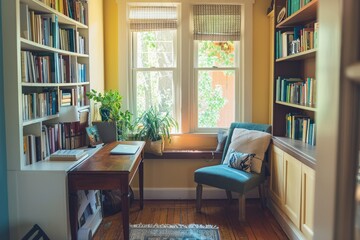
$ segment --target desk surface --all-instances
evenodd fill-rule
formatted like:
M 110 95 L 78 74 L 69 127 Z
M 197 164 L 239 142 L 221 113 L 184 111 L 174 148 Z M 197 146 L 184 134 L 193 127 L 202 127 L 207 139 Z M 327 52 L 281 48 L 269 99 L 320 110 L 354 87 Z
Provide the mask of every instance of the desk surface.
M 125 141 L 123 142 L 113 142 L 106 145 L 94 155 L 89 158 L 81 164 L 71 170 L 71 174 L 79 172 L 115 172 L 113 171 L 120 172 L 132 172 L 133 166 L 137 167 L 135 163 L 138 158 L 139 160 L 139 155 L 142 154 L 142 150 L 145 142 L 139 141 L 131 141 L 127 142 Z M 140 146 L 138 151 L 133 155 L 111 155 L 110 151 L 119 144 L 123 144 L 136 145 Z

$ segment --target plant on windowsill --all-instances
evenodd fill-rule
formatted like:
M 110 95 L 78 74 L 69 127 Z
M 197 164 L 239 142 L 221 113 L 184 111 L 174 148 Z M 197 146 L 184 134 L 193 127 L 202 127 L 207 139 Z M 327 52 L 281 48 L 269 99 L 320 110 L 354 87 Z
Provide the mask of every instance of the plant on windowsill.
M 170 133 L 173 128 L 178 128 L 178 124 L 176 120 L 171 116 L 169 112 L 162 113 L 155 107 L 151 107 L 147 110 L 138 118 L 136 126 L 137 129 L 137 133 L 135 133 L 135 140 L 141 140 L 146 141 L 145 152 L 149 152 L 161 156 L 164 148 L 164 141 L 167 140 L 171 143 L 171 138 Z
M 85 95 L 90 99 L 101 104 L 100 109 L 100 114 L 103 121 L 115 122 L 117 129 L 117 140 L 125 140 L 128 138 L 128 134 L 133 131 L 132 114 L 128 110 L 124 111 L 122 109 L 122 97 L 118 91 L 114 90 L 105 91 L 104 93 L 98 92 L 93 89 Z

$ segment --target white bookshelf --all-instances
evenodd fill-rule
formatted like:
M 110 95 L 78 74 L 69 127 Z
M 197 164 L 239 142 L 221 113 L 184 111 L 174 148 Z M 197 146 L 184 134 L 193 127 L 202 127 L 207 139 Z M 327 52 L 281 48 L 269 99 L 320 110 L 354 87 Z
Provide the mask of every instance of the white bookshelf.
M 65 15 L 37 0 L 3 0 L 1 13 L 3 34 L 4 90 L 6 137 L 9 211 L 10 235 L 11 239 L 21 239 L 28 230 L 36 223 L 43 229 L 51 239 L 70 239 L 70 234 L 67 183 L 67 172 L 86 159 L 70 162 L 50 162 L 47 157 L 43 157 L 38 161 L 28 164 L 24 158 L 24 145 L 23 136 L 29 134 L 41 137 L 43 125 L 59 122 L 60 94 L 61 89 L 71 89 L 82 88 L 90 92 L 91 81 L 89 71 L 90 66 L 89 45 L 89 27 L 85 24 L 77 21 Z M 37 14 L 52 14 L 57 16 L 59 27 L 64 28 L 70 27 L 76 30 L 85 41 L 84 54 L 77 51 L 69 51 L 41 44 L 25 38 L 21 34 L 21 22 L 23 17 L 20 13 L 20 4 L 26 4 L 29 10 L 33 11 Z M 81 83 L 77 76 L 75 82 L 68 83 L 54 82 L 47 83 L 31 82 L 24 82 L 22 76 L 22 51 L 37 52 L 64 56 L 76 64 L 86 65 L 85 76 Z M 24 120 L 23 115 L 23 94 L 45 92 L 50 90 L 57 93 L 56 106 L 57 110 L 45 116 Z M 87 224 L 95 231 L 101 220 L 101 208 L 97 210 Z M 88 100 L 78 108 L 83 109 L 89 109 Z M 85 13 L 88 18 L 88 5 L 84 2 Z M 98 148 L 90 150 L 89 155 L 93 154 Z M 79 71 L 75 68 L 74 75 Z M 43 149 L 43 143 L 40 148 Z

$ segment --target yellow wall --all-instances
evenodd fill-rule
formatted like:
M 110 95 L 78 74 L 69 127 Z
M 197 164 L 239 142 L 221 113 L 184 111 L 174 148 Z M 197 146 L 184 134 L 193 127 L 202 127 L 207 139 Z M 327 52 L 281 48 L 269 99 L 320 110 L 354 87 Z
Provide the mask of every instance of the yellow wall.
M 257 0 L 254 5 L 254 10 L 253 15 L 254 19 L 253 24 L 254 28 L 253 35 L 253 53 L 253 103 L 252 116 L 253 122 L 264 123 L 268 123 L 269 106 L 268 102 L 269 96 L 269 38 L 268 19 L 266 12 L 270 4 L 270 0 Z M 218 163 L 216 162 L 209 163 L 204 160 L 184 159 L 145 159 L 144 169 L 145 173 L 144 178 L 146 188 L 194 188 L 193 174 L 194 170 L 200 167 Z M 117 79 L 119 66 L 116 66 L 120 60 L 117 58 L 118 49 L 117 45 L 118 35 L 117 29 L 118 25 L 117 7 L 116 0 L 104 0 L 104 14 L 105 48 L 105 89 L 119 88 Z M 210 140 L 202 138 L 194 141 L 203 147 L 207 148 L 216 146 L 216 138 L 212 137 Z M 181 142 L 190 143 L 194 137 L 190 134 L 180 138 L 176 137 L 172 138 L 174 142 Z M 171 146 L 166 147 L 171 149 Z
M 252 115 L 253 122 L 260 123 L 268 123 L 269 121 L 269 61 L 269 38 L 270 34 L 269 25 L 269 19 L 267 16 L 267 9 L 270 5 L 270 1 L 258 0 L 254 3 L 253 18 L 253 87 L 253 110 L 252 108 L 253 117 Z
M 118 9 L 117 0 L 104 0 L 103 3 L 104 15 L 103 13 L 104 19 L 104 38 L 105 62 L 104 60 L 105 68 L 105 90 L 115 89 L 117 90 L 119 89 L 118 78 L 118 18 Z

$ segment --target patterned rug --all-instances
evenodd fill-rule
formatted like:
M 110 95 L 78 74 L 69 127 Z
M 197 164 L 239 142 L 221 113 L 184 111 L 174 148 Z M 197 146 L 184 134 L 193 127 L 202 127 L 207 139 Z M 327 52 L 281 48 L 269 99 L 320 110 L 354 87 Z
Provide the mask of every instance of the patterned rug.
M 180 224 L 172 225 L 167 224 L 165 225 L 140 224 L 136 225 L 130 225 L 130 240 L 220 240 L 220 237 L 218 227 L 210 225 L 197 225 L 199 224 L 183 225 Z

